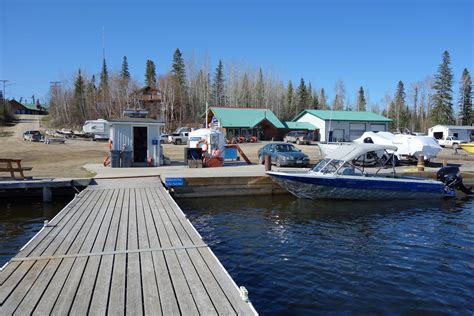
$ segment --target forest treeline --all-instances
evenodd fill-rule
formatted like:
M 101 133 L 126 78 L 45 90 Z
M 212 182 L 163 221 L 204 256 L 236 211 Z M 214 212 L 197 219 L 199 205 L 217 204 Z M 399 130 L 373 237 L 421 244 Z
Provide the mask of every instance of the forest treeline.
M 406 84 L 402 81 L 394 84 L 394 95 L 387 94 L 382 100 L 371 101 L 365 88 L 361 86 L 357 91 L 347 92 L 343 80 L 338 80 L 330 91 L 322 87 L 318 87 L 302 77 L 299 82 L 285 82 L 269 69 L 255 68 L 239 64 L 224 64 L 220 59 L 215 69 L 211 69 L 209 61 L 205 58 L 201 60 L 191 59 L 185 61 L 182 54 L 178 48 L 173 55 L 173 61 L 171 69 L 158 74 L 154 61 L 148 60 L 145 65 L 144 86 L 156 87 L 161 94 L 162 102 L 159 107 L 168 129 L 201 122 L 206 106 L 248 107 L 269 108 L 282 120 L 290 120 L 304 109 L 326 109 L 360 111 L 369 111 L 381 114 L 393 119 L 391 130 L 407 128 L 416 131 L 425 131 L 431 126 L 437 124 L 456 124 L 469 125 L 473 123 L 472 104 L 472 83 L 469 71 L 465 68 L 460 78 L 460 91 L 456 101 L 453 92 L 454 77 L 450 64 L 450 57 L 447 51 L 443 53 L 441 62 L 435 75 L 420 81 Z M 105 58 L 99 75 L 87 75 L 81 68 L 70 80 L 51 86 L 49 98 L 51 121 L 58 126 L 81 126 L 85 120 L 101 118 L 107 119 L 121 117 L 124 108 L 138 108 L 139 102 L 135 93 L 144 85 L 131 78 L 129 70 L 127 57 L 123 56 L 121 71 L 109 74 Z M 459 111 L 455 113 L 455 102 L 457 102 Z

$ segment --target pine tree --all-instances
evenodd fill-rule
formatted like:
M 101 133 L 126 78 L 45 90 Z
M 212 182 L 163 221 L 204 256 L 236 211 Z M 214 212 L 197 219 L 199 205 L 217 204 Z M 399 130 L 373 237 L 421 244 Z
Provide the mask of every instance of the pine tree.
M 409 115 L 409 111 L 406 104 L 406 95 L 403 82 L 399 81 L 394 99 L 396 115 L 396 125 L 398 129 L 408 128 L 409 126 L 410 117 Z
M 241 92 L 239 100 L 239 105 L 245 107 L 251 107 L 251 96 L 250 85 L 247 74 L 245 72 L 242 82 Z
M 324 88 L 323 87 L 320 91 L 318 99 L 320 108 L 324 110 L 328 108 L 327 101 L 327 96 L 326 96 Z
M 297 115 L 306 109 L 308 102 L 308 97 L 307 88 L 305 84 L 305 82 L 303 78 L 301 78 L 300 83 L 300 85 L 298 86 L 296 94 L 297 98 L 297 104 L 296 111 L 295 115 Z
M 212 86 L 212 101 L 214 106 L 225 106 L 225 99 L 224 82 L 225 82 L 223 70 L 223 64 L 221 60 L 219 60 L 219 62 L 215 72 L 214 78 Z
M 320 107 L 318 97 L 316 93 L 317 92 L 313 93 L 312 99 L 312 103 L 310 107 L 313 109 L 319 109 Z
M 294 100 L 294 91 L 291 79 L 288 83 L 287 88 L 286 96 L 284 106 L 283 114 L 281 115 L 283 120 L 285 121 L 289 121 L 290 120 L 295 116 L 293 108 Z
M 313 91 L 312 86 L 310 81 L 308 84 L 307 90 L 308 102 L 306 106 L 306 108 L 312 108 L 313 106 Z
M 256 84 L 255 86 L 256 94 L 256 105 L 259 109 L 260 108 L 264 107 L 264 98 L 265 90 L 263 76 L 262 70 L 260 67 L 259 71 Z
M 130 79 L 130 74 L 128 65 L 128 61 L 126 56 L 124 56 L 123 59 L 120 75 L 121 79 L 126 82 L 127 81 Z
M 96 103 L 96 94 L 97 90 L 95 81 L 96 81 L 95 75 L 94 74 L 89 82 L 88 82 L 86 90 L 87 100 L 87 101 L 89 108 L 94 107 L 93 111 L 94 110 L 97 110 L 95 109 Z
M 184 60 L 181 53 L 179 49 L 177 48 L 173 55 L 173 59 L 172 70 L 173 73 L 176 77 L 178 82 L 183 89 L 186 90 L 186 80 L 185 67 Z
M 101 72 L 100 77 L 100 83 L 99 87 L 102 91 L 106 91 L 108 88 L 108 72 L 105 58 L 104 58 Z
M 433 99 L 433 107 L 431 113 L 433 124 L 454 124 L 453 107 L 453 99 L 452 95 L 453 75 L 450 66 L 450 57 L 448 51 L 443 52 L 443 59 L 438 68 L 438 73 L 435 77 L 435 81 L 433 85 L 435 92 Z
M 474 120 L 472 109 L 472 80 L 469 72 L 466 67 L 462 74 L 460 89 L 460 96 L 459 101 L 460 115 L 461 125 L 471 125 Z
M 151 60 L 147 60 L 146 64 L 146 68 L 145 81 L 146 85 L 152 87 L 156 87 L 156 70 L 154 62 Z
M 366 111 L 366 102 L 364 90 L 362 86 L 361 86 L 358 93 L 357 106 L 357 111 Z
M 391 119 L 392 120 L 389 124 L 389 129 L 390 131 L 394 131 L 398 128 L 398 124 L 396 106 L 395 104 L 392 100 L 389 105 L 388 110 L 384 111 L 384 113 L 383 115 Z
M 73 102 L 76 113 L 73 117 L 75 118 L 75 122 L 72 123 L 75 123 L 83 122 L 86 120 L 85 103 L 85 83 L 81 73 L 81 72 L 80 68 L 74 84 L 74 91 Z

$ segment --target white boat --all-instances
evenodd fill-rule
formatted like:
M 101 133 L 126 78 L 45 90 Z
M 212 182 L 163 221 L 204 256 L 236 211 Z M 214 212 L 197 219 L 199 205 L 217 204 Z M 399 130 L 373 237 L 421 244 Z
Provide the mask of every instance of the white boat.
M 422 155 L 426 163 L 431 159 L 435 158 L 442 149 L 433 137 L 427 136 L 419 136 L 407 134 L 393 134 L 389 132 L 366 132 L 359 138 L 354 140 L 355 143 L 370 143 L 382 145 L 392 145 L 397 147 L 395 154 L 396 164 L 398 161 L 413 162 L 417 162 L 418 156 Z M 351 144 L 352 143 L 320 143 L 319 146 L 322 156 L 324 157 L 335 150 L 340 146 Z M 385 152 L 377 152 L 378 158 L 388 159 L 388 156 L 383 153 Z M 368 166 L 375 161 L 369 157 L 365 157 L 365 162 Z M 388 154 L 394 153 L 392 150 L 387 150 Z
M 389 155 L 388 151 L 395 152 L 398 147 L 391 145 L 382 145 L 362 143 L 353 143 L 339 146 L 322 160 L 311 170 L 301 173 L 273 171 L 266 172 L 276 182 L 298 197 L 312 199 L 339 199 L 362 200 L 403 199 L 418 199 L 451 197 L 455 196 L 455 187 L 463 184 L 457 167 L 449 167 L 444 171 L 437 172 L 442 180 L 446 178 L 445 182 L 423 178 L 413 177 L 398 177 L 395 172 L 393 154 L 390 155 L 391 161 L 380 161 L 380 168 L 372 174 L 367 173 L 365 169 L 354 164 L 354 160 L 372 153 L 382 151 Z M 379 173 L 388 163 L 392 163 L 393 167 L 392 172 L 383 174 Z
M 392 145 L 397 147 L 395 154 L 396 158 L 401 161 L 403 160 L 408 161 L 416 161 L 420 155 L 423 156 L 425 161 L 429 161 L 431 159 L 436 157 L 438 153 L 442 151 L 442 149 L 434 138 L 430 136 L 419 136 L 408 134 L 395 134 L 388 132 L 364 132 L 360 138 L 353 140 L 357 143 L 370 143 L 382 145 Z

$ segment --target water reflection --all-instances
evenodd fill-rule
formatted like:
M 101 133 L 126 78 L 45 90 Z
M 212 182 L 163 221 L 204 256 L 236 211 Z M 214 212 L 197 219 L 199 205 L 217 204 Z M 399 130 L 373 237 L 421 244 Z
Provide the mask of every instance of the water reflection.
M 44 203 L 37 199 L 29 199 L 17 200 L 3 199 L 0 204 L 0 267 L 17 253 L 21 247 L 41 229 L 45 220 L 49 220 L 56 215 L 58 211 L 62 209 L 73 197 L 56 197 L 52 203 Z
M 470 310 L 474 283 L 474 270 L 471 266 L 474 261 L 474 199 L 458 199 L 414 201 L 318 201 L 298 199 L 288 196 L 182 200 L 177 201 L 240 286 L 245 285 L 250 291 L 253 302 L 261 314 L 283 314 L 334 313 L 356 312 L 361 314 L 408 313 L 448 313 Z

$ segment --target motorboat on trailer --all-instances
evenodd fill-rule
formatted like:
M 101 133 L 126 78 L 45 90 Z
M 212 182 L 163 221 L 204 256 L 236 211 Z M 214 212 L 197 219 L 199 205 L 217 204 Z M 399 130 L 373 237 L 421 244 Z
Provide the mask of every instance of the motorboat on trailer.
M 268 171 L 267 173 L 272 179 L 297 197 L 311 199 L 338 199 L 361 200 L 402 199 L 417 199 L 454 197 L 456 188 L 464 189 L 468 192 L 471 191 L 463 186 L 458 167 L 445 167 L 440 169 L 437 174 L 437 180 L 416 177 L 398 176 L 395 171 L 395 164 L 394 153 L 398 147 L 391 145 L 382 145 L 367 143 L 353 143 L 342 146 L 331 152 L 312 169 L 305 172 L 298 172 Z M 374 157 L 378 157 L 375 152 L 384 151 L 387 155 L 391 152 L 389 160 L 379 160 L 379 169 L 372 173 L 368 173 L 364 167 L 354 163 L 358 158 L 366 156 L 371 153 Z M 386 167 L 392 166 L 392 171 L 387 173 Z

